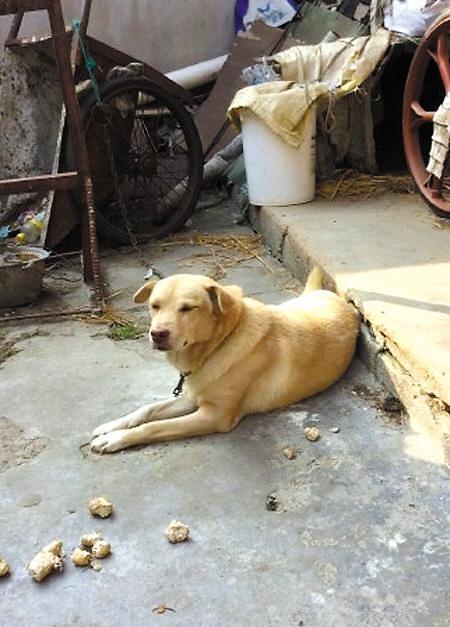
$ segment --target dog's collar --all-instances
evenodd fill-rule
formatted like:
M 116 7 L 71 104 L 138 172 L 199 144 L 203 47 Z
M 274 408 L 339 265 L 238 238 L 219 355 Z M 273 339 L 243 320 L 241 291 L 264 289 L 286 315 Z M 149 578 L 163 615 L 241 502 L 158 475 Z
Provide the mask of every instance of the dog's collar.
M 177 397 L 182 393 L 184 384 L 186 378 L 192 374 L 192 371 L 188 371 L 186 372 L 180 372 L 180 377 L 176 386 L 173 390 L 172 392 L 175 397 Z M 233 330 L 222 340 L 222 341 L 219 345 L 219 346 L 215 348 L 215 351 L 219 349 L 225 342 L 230 336 L 232 334 Z
M 180 377 L 176 386 L 173 390 L 173 394 L 176 398 L 177 397 L 182 393 L 185 379 L 192 374 L 191 371 L 187 371 L 189 372 L 180 372 Z

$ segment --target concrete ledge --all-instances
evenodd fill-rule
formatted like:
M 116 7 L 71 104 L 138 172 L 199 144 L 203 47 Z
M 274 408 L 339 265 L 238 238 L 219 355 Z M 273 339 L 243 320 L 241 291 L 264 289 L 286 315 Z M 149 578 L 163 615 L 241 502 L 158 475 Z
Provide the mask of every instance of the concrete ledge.
M 430 443 L 440 447 L 442 462 L 450 462 L 450 328 L 450 222 L 437 220 L 418 196 L 389 195 L 375 200 L 334 199 L 333 203 L 318 199 L 309 204 L 287 207 L 251 207 L 249 213 L 250 223 L 263 237 L 267 246 L 294 276 L 304 281 L 312 266 L 316 264 L 322 268 L 326 277 L 326 287 L 332 288 L 355 304 L 362 316 L 363 322 L 358 352 L 363 361 L 384 385 L 398 396 L 406 408 L 412 429 L 428 436 Z

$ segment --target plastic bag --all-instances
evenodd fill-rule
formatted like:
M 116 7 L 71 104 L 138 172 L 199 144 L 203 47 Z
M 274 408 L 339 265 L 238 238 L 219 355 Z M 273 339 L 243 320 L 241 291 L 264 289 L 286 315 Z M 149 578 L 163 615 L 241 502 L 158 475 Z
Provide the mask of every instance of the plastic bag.
M 255 21 L 261 20 L 270 26 L 277 27 L 289 22 L 294 16 L 297 10 L 294 2 L 290 0 L 237 0 L 235 6 L 235 26 L 236 32 L 247 30 Z
M 281 76 L 275 70 L 273 66 L 265 62 L 258 63 L 243 69 L 241 75 L 242 80 L 248 85 L 255 85 L 276 80 L 281 80 Z
M 447 9 L 450 9 L 450 0 L 438 0 L 434 1 L 426 0 L 393 0 L 384 10 L 384 24 L 387 29 L 413 37 L 422 36 L 437 16 Z

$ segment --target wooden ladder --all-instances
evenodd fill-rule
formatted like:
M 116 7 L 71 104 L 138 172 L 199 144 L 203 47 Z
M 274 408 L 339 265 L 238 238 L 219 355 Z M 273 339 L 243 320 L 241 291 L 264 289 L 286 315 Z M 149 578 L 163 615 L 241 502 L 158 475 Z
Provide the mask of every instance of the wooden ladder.
M 0 194 L 14 194 L 43 192 L 53 190 L 66 190 L 78 187 L 82 188 L 84 193 L 83 228 L 83 269 L 85 281 L 93 284 L 96 310 L 102 310 L 104 306 L 103 294 L 99 266 L 97 236 L 96 232 L 94 196 L 89 161 L 75 87 L 70 55 L 70 50 L 60 0 L 0 0 L 0 15 L 15 15 L 10 35 L 17 36 L 24 13 L 43 10 L 48 12 L 50 26 L 66 112 L 66 118 L 74 148 L 77 171 L 0 180 Z M 10 38 L 8 44 L 13 43 Z

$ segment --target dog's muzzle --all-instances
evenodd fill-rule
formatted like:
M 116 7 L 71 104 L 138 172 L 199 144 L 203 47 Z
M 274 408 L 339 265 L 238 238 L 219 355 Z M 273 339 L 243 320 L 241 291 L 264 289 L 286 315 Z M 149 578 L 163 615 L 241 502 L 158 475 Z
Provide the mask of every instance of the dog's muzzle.
M 154 330 L 150 331 L 150 337 L 152 341 L 154 347 L 158 350 L 169 350 L 170 346 L 169 341 L 170 343 L 170 332 L 166 328 L 162 330 Z

